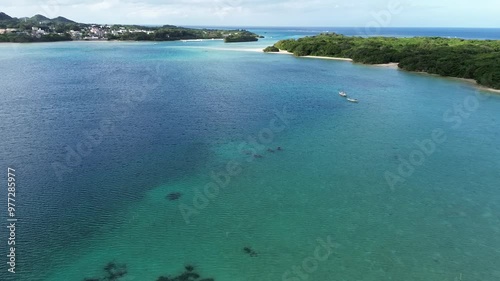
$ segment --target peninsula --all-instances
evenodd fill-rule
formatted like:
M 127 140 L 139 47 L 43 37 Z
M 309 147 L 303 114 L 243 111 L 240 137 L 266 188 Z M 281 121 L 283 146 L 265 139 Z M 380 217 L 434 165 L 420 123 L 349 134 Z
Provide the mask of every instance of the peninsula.
M 482 86 L 500 90 L 500 40 L 469 40 L 453 38 L 427 37 L 398 38 L 390 37 L 353 37 L 332 33 L 324 33 L 314 36 L 295 39 L 282 40 L 263 50 L 267 52 L 277 52 L 283 49 L 297 56 L 307 56 L 330 57 L 350 59 L 355 62 L 366 64 L 383 64 L 396 63 L 400 69 L 409 71 L 424 72 L 449 77 L 472 79 Z
M 171 25 L 165 25 L 160 27 L 156 27 L 133 25 L 122 25 L 118 24 L 110 25 L 86 24 L 73 21 L 63 17 L 59 17 L 51 19 L 41 15 L 36 15 L 30 18 L 14 18 L 4 13 L 0 12 L 0 42 L 13 42 L 17 43 L 36 42 L 47 42 L 81 40 L 109 40 L 132 41 L 169 41 L 199 39 L 224 39 L 226 43 L 239 42 L 258 41 L 259 36 L 246 30 L 238 29 L 233 30 L 215 29 L 200 29 L 180 27 Z

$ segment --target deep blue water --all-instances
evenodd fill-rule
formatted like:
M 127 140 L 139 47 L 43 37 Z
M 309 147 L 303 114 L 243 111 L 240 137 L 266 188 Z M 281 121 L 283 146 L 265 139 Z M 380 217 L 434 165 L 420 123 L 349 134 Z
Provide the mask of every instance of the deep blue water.
M 355 36 L 356 28 L 251 28 L 267 37 L 259 42 L 227 45 L 219 41 L 146 43 L 80 42 L 16 45 L 0 44 L 0 168 L 15 167 L 18 180 L 17 276 L 6 273 L 5 262 L 0 272 L 1 280 L 77 280 L 102 274 L 101 268 L 111 260 L 128 264 L 128 280 L 155 280 L 160 274 L 175 274 L 185 263 L 194 263 L 206 276 L 221 280 L 281 280 L 282 273 L 313 253 L 316 239 L 332 235 L 339 245 L 338 252 L 311 274 L 311 280 L 389 280 L 452 280 L 462 275 L 472 280 L 497 280 L 500 242 L 499 143 L 500 139 L 499 96 L 477 90 L 473 85 L 449 79 L 336 61 L 297 58 L 254 51 L 283 38 L 295 38 L 329 30 Z M 210 181 L 211 174 L 235 159 L 243 163 L 243 173 L 231 180 L 232 187 L 219 195 L 187 225 L 179 212 L 178 203 L 190 204 L 197 188 Z M 435 129 L 443 129 L 448 139 L 410 176 L 391 190 L 383 176 L 386 171 L 397 173 L 398 165 L 415 150 L 415 142 L 429 139 Z M 237 146 L 256 137 L 284 107 L 294 117 L 283 132 L 276 133 L 265 148 L 284 147 L 282 152 L 259 151 L 265 157 L 247 164 Z M 499 30 L 443 29 L 383 29 L 383 36 L 441 36 L 496 39 Z M 479 106 L 459 116 L 453 109 L 470 101 L 471 97 L 478 97 Z M 362 101 L 351 105 L 336 94 L 341 88 Z M 258 250 L 258 258 L 245 257 L 242 248 L 250 245 Z M 164 199 L 169 192 L 182 192 L 180 202 Z M 449 111 L 461 122 L 459 127 L 443 115 Z M 80 149 L 80 160 L 69 158 L 68 152 Z M 3 257 L 8 250 L 2 237 L 0 249 Z M 0 198 L 6 198 L 6 190 L 1 188 Z M 4 226 L 6 218 L 3 210 L 0 218 Z M 8 235 L 2 226 L 1 237 Z M 6 172 L 0 175 L 5 184 Z

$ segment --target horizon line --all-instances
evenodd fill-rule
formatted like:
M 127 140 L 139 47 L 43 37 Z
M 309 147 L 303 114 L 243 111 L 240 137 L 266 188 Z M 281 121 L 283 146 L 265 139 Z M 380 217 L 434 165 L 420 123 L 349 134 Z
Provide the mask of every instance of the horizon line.
M 175 26 L 180 27 L 215 27 L 238 28 L 367 28 L 364 26 L 310 26 L 306 25 L 302 26 L 286 25 L 229 25 L 191 24 L 174 24 L 170 23 L 162 24 L 147 24 L 149 23 L 142 24 L 132 23 L 128 24 L 124 23 L 86 23 L 78 22 L 76 23 L 95 25 L 131 25 L 138 26 L 157 27 L 161 27 L 167 25 Z M 396 26 L 392 27 L 378 27 L 381 29 L 385 29 L 396 28 L 394 29 L 403 28 L 428 29 L 439 29 L 437 28 L 446 29 L 500 29 L 500 27 L 486 27 L 448 26 L 434 26 L 430 27 L 420 26 Z
M 88 23 L 75 21 L 65 16 L 60 15 L 54 18 L 50 18 L 42 14 L 36 14 L 30 17 L 26 16 L 20 17 L 13 17 L 6 13 L 2 11 L 0 11 L 2 13 L 13 18 L 20 19 L 30 18 L 36 16 L 42 16 L 52 20 L 60 17 L 65 18 L 79 24 L 96 25 L 127 25 L 144 26 L 159 27 L 167 25 L 172 25 L 180 27 L 186 26 L 187 27 L 226 27 L 261 28 L 368 28 L 365 26 L 340 26 L 318 25 L 296 25 L 298 26 L 292 25 L 239 25 L 199 24 L 181 24 L 161 23 L 163 24 L 155 23 L 156 24 L 148 23 L 102 23 L 92 22 Z M 381 29 L 396 28 L 434 29 L 440 28 L 445 29 L 500 29 L 500 27 L 486 27 L 458 26 L 393 26 L 395 27 L 388 26 L 383 27 L 377 27 Z

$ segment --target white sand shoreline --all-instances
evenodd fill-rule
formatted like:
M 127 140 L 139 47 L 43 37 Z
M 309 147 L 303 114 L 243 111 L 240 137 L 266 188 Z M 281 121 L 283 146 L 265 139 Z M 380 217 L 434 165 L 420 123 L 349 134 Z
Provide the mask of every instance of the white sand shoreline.
M 300 56 L 300 58 L 304 58 L 321 59 L 335 60 L 342 61 L 346 61 L 353 62 L 353 59 L 349 58 L 334 57 L 322 56 Z M 370 66 L 383 67 L 396 68 L 398 67 L 398 63 L 389 63 L 385 64 L 363 64 L 361 65 Z M 268 53 L 275 54 L 285 54 L 292 55 L 294 54 L 287 51 L 281 50 L 278 52 L 270 52 Z
M 390 68 L 399 69 L 398 64 L 400 63 L 396 63 L 392 62 L 393 63 L 381 64 L 375 64 L 371 66 L 381 67 L 385 67 Z
M 352 62 L 353 60 L 349 58 L 330 57 L 322 56 L 302 56 L 299 58 L 305 58 L 320 59 L 337 60 L 344 61 L 348 61 Z M 284 50 L 280 50 L 279 52 L 268 52 L 271 54 L 281 54 L 292 55 L 294 54 Z

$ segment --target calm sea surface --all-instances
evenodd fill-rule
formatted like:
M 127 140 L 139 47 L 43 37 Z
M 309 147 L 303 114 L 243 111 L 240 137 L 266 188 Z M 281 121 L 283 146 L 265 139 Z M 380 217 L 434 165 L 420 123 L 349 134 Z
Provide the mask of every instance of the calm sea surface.
M 16 275 L 8 273 L 6 203 L 1 204 L 0 280 L 33 281 L 131 280 L 154 281 L 160 276 L 177 276 L 185 271 L 184 265 L 193 265 L 201 278 L 213 278 L 218 281 L 343 280 L 416 280 L 429 281 L 460 280 L 500 281 L 500 95 L 481 91 L 468 82 L 340 61 L 300 58 L 287 55 L 265 54 L 257 50 L 285 38 L 297 38 L 329 30 L 350 35 L 364 35 L 355 28 L 256 28 L 252 30 L 267 37 L 256 43 L 225 44 L 221 41 L 140 43 L 110 42 L 74 42 L 14 45 L 0 44 L 0 164 L 2 184 L 0 201 L 7 201 L 7 167 L 16 169 Z M 499 29 L 383 29 L 378 36 L 441 36 L 500 40 Z M 120 269 L 103 270 L 110 261 L 128 272 L 118 279 L 107 278 Z M 343 89 L 360 103 L 350 103 L 336 93 Z

